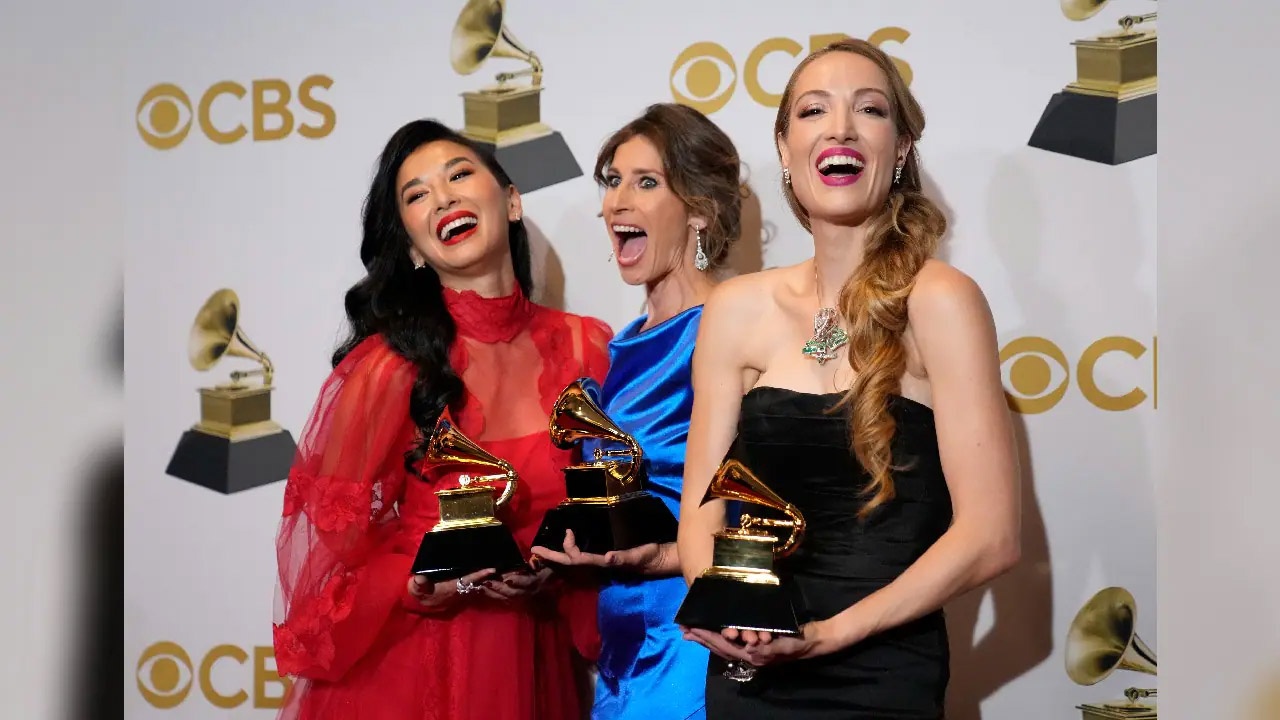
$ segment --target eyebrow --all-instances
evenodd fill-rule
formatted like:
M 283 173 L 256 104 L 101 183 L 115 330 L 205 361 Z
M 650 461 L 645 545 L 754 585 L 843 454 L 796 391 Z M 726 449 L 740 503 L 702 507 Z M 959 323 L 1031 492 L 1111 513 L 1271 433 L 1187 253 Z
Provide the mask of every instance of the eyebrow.
M 635 168 L 630 173 L 640 175 L 647 174 L 656 175 L 661 177 L 665 177 L 665 175 L 662 171 L 643 168 Z M 608 172 L 619 174 L 621 173 L 614 167 L 611 165 Z
M 452 167 L 462 162 L 469 162 L 470 158 L 459 156 L 451 159 L 444 164 L 443 169 L 446 171 Z M 407 190 L 412 187 L 423 184 L 422 178 L 413 178 L 406 182 L 400 189 L 401 195 Z
M 814 95 L 824 98 L 830 98 L 832 94 L 826 90 L 818 89 L 814 89 L 805 92 L 797 96 L 794 105 L 807 96 Z M 880 88 L 870 87 L 864 87 L 855 91 L 854 95 L 857 96 L 870 93 L 877 94 L 887 99 L 889 94 Z

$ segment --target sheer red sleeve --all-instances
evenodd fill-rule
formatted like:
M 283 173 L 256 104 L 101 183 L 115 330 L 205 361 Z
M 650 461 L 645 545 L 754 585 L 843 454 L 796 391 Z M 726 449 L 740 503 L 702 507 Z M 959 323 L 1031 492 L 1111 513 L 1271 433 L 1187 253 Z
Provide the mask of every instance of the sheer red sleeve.
M 401 523 L 395 506 L 405 482 L 404 455 L 415 433 L 407 411 L 417 368 L 391 350 L 379 336 L 367 339 L 347 356 L 328 378 L 298 443 L 298 451 L 285 488 L 283 514 L 277 537 L 278 585 L 273 637 L 278 671 L 283 675 L 330 681 L 340 678 L 369 648 L 405 592 L 412 557 L 397 539 Z
M 602 321 L 589 317 L 583 317 L 583 323 L 584 341 L 582 354 L 583 374 L 592 378 L 603 384 L 610 362 L 609 349 L 608 345 L 614 334 L 611 328 Z
M 570 631 L 575 649 L 588 662 L 595 663 L 598 659 L 601 643 L 597 617 L 598 587 L 575 581 L 566 582 L 558 598 L 558 608 Z M 603 385 L 610 363 L 608 344 L 614 335 L 608 325 L 594 318 L 582 317 L 578 336 L 579 342 L 576 359 L 578 366 L 575 377 L 590 377 Z

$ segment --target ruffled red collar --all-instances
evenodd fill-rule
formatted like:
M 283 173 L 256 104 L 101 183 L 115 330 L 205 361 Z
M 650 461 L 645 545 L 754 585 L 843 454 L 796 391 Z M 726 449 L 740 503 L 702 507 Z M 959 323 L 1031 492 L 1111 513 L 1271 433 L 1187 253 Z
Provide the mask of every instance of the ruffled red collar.
M 520 286 L 516 284 L 513 293 L 504 297 L 486 298 L 473 291 L 456 291 L 449 288 L 443 288 L 443 295 L 447 309 L 454 320 L 459 335 L 485 343 L 508 342 L 528 326 L 535 312 L 535 305 L 526 298 Z

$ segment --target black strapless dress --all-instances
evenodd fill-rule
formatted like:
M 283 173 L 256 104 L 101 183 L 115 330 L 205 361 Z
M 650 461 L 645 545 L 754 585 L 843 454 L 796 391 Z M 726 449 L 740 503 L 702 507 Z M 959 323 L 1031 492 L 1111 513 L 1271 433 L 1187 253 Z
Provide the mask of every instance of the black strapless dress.
M 856 518 L 868 478 L 849 448 L 846 411 L 825 412 L 841 398 L 839 394 L 817 395 L 770 387 L 756 387 L 743 398 L 737 440 L 730 453 L 803 514 L 809 530 L 797 553 L 777 563 L 777 573 L 790 586 L 800 622 L 830 618 L 895 579 L 941 536 L 951 523 L 952 507 L 940 462 L 932 411 L 926 406 L 894 395 L 890 406 L 897 423 L 893 463 L 908 466 L 895 472 L 896 498 L 864 522 Z M 744 684 L 723 677 L 725 662 L 712 653 L 706 682 L 708 719 L 932 719 L 942 718 L 949 675 L 949 649 L 942 610 L 878 634 L 840 652 L 806 660 L 782 662 L 758 670 L 753 680 Z

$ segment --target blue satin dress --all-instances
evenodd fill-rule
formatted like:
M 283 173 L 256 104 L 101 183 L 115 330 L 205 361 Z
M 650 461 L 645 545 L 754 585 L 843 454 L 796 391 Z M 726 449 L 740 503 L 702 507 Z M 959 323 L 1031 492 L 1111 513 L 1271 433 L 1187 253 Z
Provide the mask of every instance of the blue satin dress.
M 600 591 L 598 616 L 602 642 L 592 720 L 681 720 L 705 717 L 705 689 L 708 652 L 702 645 L 684 639 L 673 619 L 688 590 L 683 577 L 640 577 L 615 574 Z M 611 365 L 601 391 L 602 408 L 618 426 L 636 438 L 646 458 L 649 491 L 661 498 L 678 519 L 685 453 L 692 406 L 691 361 L 702 309 L 697 305 L 642 333 L 637 332 L 647 318 L 641 317 L 629 324 L 610 343 Z

